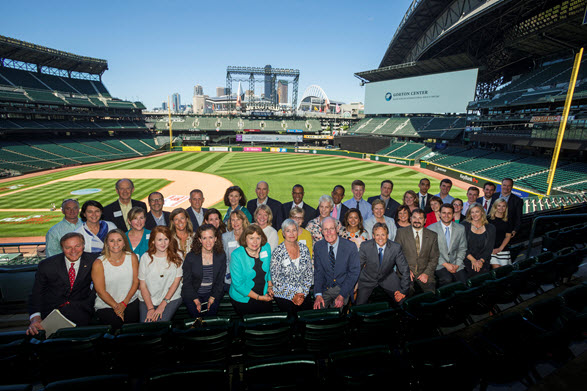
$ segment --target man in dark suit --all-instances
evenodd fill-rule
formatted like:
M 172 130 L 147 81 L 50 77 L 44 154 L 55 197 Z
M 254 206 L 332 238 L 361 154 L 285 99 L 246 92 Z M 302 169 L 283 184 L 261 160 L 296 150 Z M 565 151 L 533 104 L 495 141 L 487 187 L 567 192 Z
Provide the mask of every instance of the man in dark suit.
M 423 178 L 419 181 L 418 188 L 419 186 L 419 191 L 417 195 L 418 197 L 418 204 L 419 208 L 424 210 L 428 214 L 431 210 L 430 204 L 430 200 L 433 195 L 428 192 L 431 186 L 429 178 Z
M 41 321 L 55 309 L 59 309 L 63 316 L 80 326 L 88 325 L 94 311 L 95 294 L 91 289 L 91 274 L 92 264 L 99 254 L 84 253 L 84 237 L 79 233 L 74 232 L 64 235 L 61 239 L 61 245 L 63 252 L 39 262 L 32 291 L 29 301 L 28 309 L 30 316 L 30 324 L 26 334 L 34 335 L 43 329 Z
M 289 212 L 294 206 L 298 206 L 304 210 L 304 221 L 302 227 L 306 227 L 308 222 L 315 216 L 316 210 L 310 206 L 303 202 L 304 190 L 303 186 L 297 183 L 292 189 L 292 197 L 293 201 L 287 202 L 283 204 L 282 211 L 282 216 L 289 216 Z
M 131 199 L 132 194 L 134 191 L 134 183 L 129 179 L 121 179 L 116 182 L 116 190 L 119 196 L 119 199 L 104 207 L 102 218 L 103 220 L 110 221 L 115 224 L 117 228 L 122 230 L 125 232 L 130 229 L 127 216 L 129 211 L 134 207 L 142 207 L 147 212 L 147 207 L 144 202 Z
M 439 252 L 437 234 L 424 227 L 425 220 L 425 214 L 423 210 L 418 208 L 412 212 L 411 221 L 411 227 L 399 228 L 396 234 L 395 241 L 400 245 L 407 260 L 410 269 L 411 291 L 417 286 L 424 292 L 435 292 L 435 278 L 434 273 L 438 264 Z
M 281 223 L 285 220 L 283 219 L 289 218 L 289 210 L 287 216 L 282 216 L 283 211 L 281 202 L 278 201 L 269 197 L 268 196 L 269 188 L 268 183 L 264 181 L 261 181 L 257 183 L 255 191 L 257 196 L 256 199 L 249 200 L 246 207 L 250 214 L 253 216 L 258 206 L 265 204 L 271 209 L 273 215 L 273 219 L 271 224 L 273 228 L 277 230 L 281 229 Z
M 208 209 L 202 207 L 204 200 L 203 192 L 199 189 L 195 189 L 190 192 L 190 197 L 189 201 L 191 205 L 187 210 L 189 216 L 193 227 L 194 232 L 198 229 L 200 225 L 204 223 L 204 215 Z
M 502 179 L 501 192 L 495 194 L 494 197 L 496 199 L 503 198 L 507 201 L 508 207 L 508 221 L 511 221 L 512 227 L 512 238 L 519 231 L 521 224 L 521 220 L 523 212 L 523 200 L 517 195 L 512 193 L 512 190 L 514 183 L 513 179 L 509 178 Z
M 403 253 L 400 245 L 388 239 L 389 232 L 386 224 L 377 222 L 373 227 L 373 239 L 363 242 L 360 247 L 359 253 L 361 270 L 358 283 L 358 287 L 357 304 L 366 304 L 372 292 L 378 285 L 391 297 L 397 302 L 400 303 L 404 300 L 409 290 L 410 284 L 408 263 Z M 401 279 L 393 268 L 396 267 L 401 276 Z
M 397 209 L 400 205 L 399 203 L 390 197 L 393 190 L 393 182 L 390 180 L 385 180 L 381 182 L 380 191 L 380 195 L 367 198 L 368 203 L 372 204 L 374 200 L 379 199 L 385 202 L 385 210 L 384 215 L 394 219 Z
M 145 228 L 151 230 L 160 225 L 169 226 L 169 218 L 170 212 L 163 211 L 164 199 L 163 195 L 159 192 L 154 192 L 149 195 L 148 200 L 150 210 L 146 217 Z
M 496 199 L 495 194 L 496 188 L 495 184 L 490 182 L 486 182 L 483 186 L 483 190 L 484 194 L 483 197 L 478 197 L 477 201 L 485 210 L 487 214 L 490 212 L 491 207 Z
M 336 221 L 333 217 L 326 217 L 322 222 L 322 231 L 324 239 L 317 242 L 314 246 L 314 290 L 315 296 L 314 309 L 333 307 L 340 308 L 347 303 L 359 276 L 360 268 L 358 252 L 355 244 L 348 240 L 338 236 Z

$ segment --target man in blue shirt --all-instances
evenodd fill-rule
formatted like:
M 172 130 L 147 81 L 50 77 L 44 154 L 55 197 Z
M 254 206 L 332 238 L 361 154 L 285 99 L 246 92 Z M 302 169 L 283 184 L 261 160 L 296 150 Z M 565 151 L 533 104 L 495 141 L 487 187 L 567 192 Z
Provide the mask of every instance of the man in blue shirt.
M 367 201 L 363 199 L 363 195 L 365 191 L 365 183 L 360 180 L 354 180 L 351 187 L 352 188 L 353 198 L 346 201 L 344 203 L 349 209 L 354 208 L 359 209 L 361 213 L 364 222 L 365 221 L 372 216 L 372 210 L 371 205 Z
M 74 199 L 67 199 L 63 201 L 61 209 L 64 216 L 63 220 L 51 227 L 46 235 L 46 248 L 45 252 L 47 257 L 53 256 L 62 252 L 60 241 L 63 236 L 68 233 L 73 232 L 83 224 L 79 216 L 80 209 L 78 201 Z

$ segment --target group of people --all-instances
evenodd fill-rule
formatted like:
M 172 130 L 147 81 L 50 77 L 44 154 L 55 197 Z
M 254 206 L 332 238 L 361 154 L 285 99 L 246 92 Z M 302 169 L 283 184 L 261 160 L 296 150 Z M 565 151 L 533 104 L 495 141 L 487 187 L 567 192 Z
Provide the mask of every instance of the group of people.
M 361 180 L 352 181 L 351 188 L 353 197 L 344 202 L 345 187 L 337 184 L 329 195 L 321 195 L 316 209 L 304 202 L 304 187 L 298 184 L 292 187 L 292 201 L 282 203 L 269 197 L 269 184 L 261 180 L 254 189 L 257 197 L 248 201 L 239 186 L 230 186 L 224 194 L 225 214 L 213 208 L 203 208 L 205 194 L 197 188 L 189 196 L 190 208 L 163 211 L 164 197 L 158 191 L 148 195 L 149 211 L 144 203 L 132 199 L 134 185 L 130 179 L 121 179 L 115 184 L 119 199 L 104 207 L 98 201 L 86 201 L 81 208 L 76 200 L 66 199 L 61 206 L 65 218 L 49 230 L 46 239 L 47 258 L 40 263 L 29 305 L 30 319 L 29 334 L 35 334 L 42 328 L 41 321 L 55 308 L 75 324 L 84 325 L 94 321 L 118 327 L 125 323 L 170 320 L 183 301 L 193 318 L 216 315 L 221 298 L 228 292 L 236 312 L 241 315 L 270 312 L 274 300 L 282 311 L 293 313 L 312 308 L 341 307 L 351 300 L 357 304 L 367 303 L 374 289 L 379 286 L 397 303 L 416 293 L 436 290 L 437 286 L 467 279 L 476 274 L 510 263 L 508 243 L 519 230 L 522 212 L 522 200 L 512 192 L 513 179 L 503 179 L 500 194 L 493 183 L 485 183 L 482 197 L 478 188 L 469 187 L 466 202 L 450 195 L 451 179 L 442 179 L 439 194 L 429 195 L 430 181 L 425 177 L 418 183 L 419 191 L 406 191 L 401 204 L 391 198 L 393 181 L 382 180 L 379 195 L 364 199 L 365 185 Z

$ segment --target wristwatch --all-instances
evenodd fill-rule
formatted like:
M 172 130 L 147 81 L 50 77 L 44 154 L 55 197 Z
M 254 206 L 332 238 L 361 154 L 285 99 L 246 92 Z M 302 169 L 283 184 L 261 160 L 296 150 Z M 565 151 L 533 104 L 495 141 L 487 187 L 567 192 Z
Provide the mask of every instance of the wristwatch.
M 168 304 L 169 304 L 171 300 L 166 298 L 162 299 Z

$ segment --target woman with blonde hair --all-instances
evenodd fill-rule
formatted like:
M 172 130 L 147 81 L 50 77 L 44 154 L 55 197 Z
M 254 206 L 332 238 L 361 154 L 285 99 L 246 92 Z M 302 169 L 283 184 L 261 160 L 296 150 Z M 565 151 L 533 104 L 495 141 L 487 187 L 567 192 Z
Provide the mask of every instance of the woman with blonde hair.
M 278 246 L 278 238 L 277 231 L 272 226 L 273 214 L 269 206 L 263 204 L 258 206 L 254 213 L 254 220 L 257 225 L 259 225 L 265 234 L 272 251 Z
M 170 321 L 181 303 L 181 282 L 183 274 L 182 264 L 183 260 L 178 251 L 177 242 L 173 237 L 170 229 L 164 226 L 156 226 L 150 235 L 148 251 L 141 257 L 138 275 L 140 290 L 139 298 L 140 302 L 139 306 L 141 322 Z
M 100 323 L 111 325 L 114 329 L 118 329 L 125 323 L 139 323 L 139 304 L 137 291 L 139 283 L 138 276 L 139 265 L 137 255 L 132 252 L 129 242 L 124 232 L 118 228 L 108 232 L 104 240 L 104 247 L 101 254 L 92 265 L 92 279 L 96 293 L 96 297 L 94 307 L 96 311 L 96 315 Z
M 409 207 L 410 208 L 410 212 L 412 212 L 416 209 L 419 208 L 418 203 L 418 197 L 416 193 L 412 190 L 409 190 L 404 193 L 403 200 L 403 205 L 405 205 Z
M 176 208 L 171 212 L 169 220 L 170 220 L 170 226 L 169 226 L 172 237 L 177 243 L 178 249 L 183 253 L 182 257 L 184 258 L 191 250 L 194 235 L 192 223 L 186 210 L 182 208 Z
M 486 272 L 490 270 L 490 266 L 491 255 L 494 247 L 495 239 L 495 226 L 490 224 L 487 219 L 484 208 L 479 204 L 474 204 L 468 209 L 465 221 L 461 224 L 465 227 L 468 251 L 464 261 L 465 271 L 468 279 L 478 274 Z
M 489 222 L 496 227 L 495 241 L 490 263 L 492 268 L 497 268 L 506 265 L 511 264 L 511 258 L 508 246 L 512 236 L 513 227 L 511 223 L 508 219 L 508 206 L 507 201 L 503 198 L 498 198 L 492 205 L 489 216 Z

